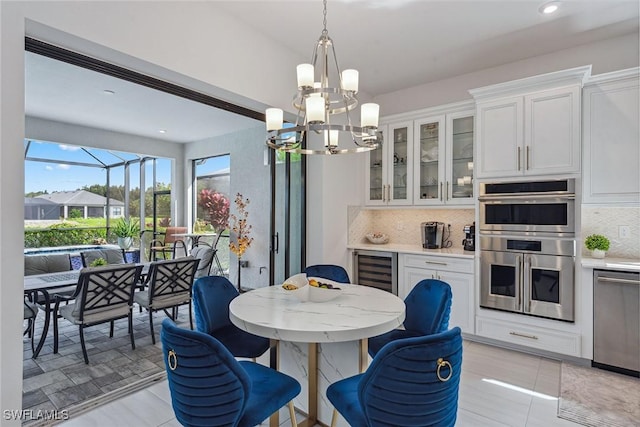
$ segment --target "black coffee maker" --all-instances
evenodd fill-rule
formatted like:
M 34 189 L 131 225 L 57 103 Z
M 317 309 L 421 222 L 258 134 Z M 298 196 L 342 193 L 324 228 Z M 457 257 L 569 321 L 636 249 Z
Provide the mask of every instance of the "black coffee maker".
M 465 251 L 475 251 L 475 222 L 471 225 L 465 225 L 464 227 L 465 237 L 462 242 Z

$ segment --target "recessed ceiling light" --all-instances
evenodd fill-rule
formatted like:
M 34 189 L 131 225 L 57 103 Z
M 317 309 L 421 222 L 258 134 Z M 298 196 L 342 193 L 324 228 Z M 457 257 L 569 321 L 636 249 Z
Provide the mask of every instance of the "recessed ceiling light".
M 115 91 L 107 89 L 103 90 L 103 93 L 107 95 L 114 95 L 115 93 Z
M 167 131 L 164 129 L 160 129 L 158 132 L 162 134 L 165 134 Z
M 545 14 L 551 14 L 555 12 L 559 9 L 560 5 L 560 1 L 553 1 L 545 3 L 538 9 L 540 13 Z

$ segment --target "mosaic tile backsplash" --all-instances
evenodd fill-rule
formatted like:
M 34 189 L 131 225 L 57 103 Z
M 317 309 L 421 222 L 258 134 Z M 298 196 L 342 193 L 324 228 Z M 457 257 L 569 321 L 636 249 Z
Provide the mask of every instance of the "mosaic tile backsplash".
M 364 236 L 368 233 L 378 232 L 389 235 L 390 243 L 422 245 L 420 224 L 424 222 L 437 221 L 451 224 L 451 236 L 452 246 L 461 248 L 464 235 L 463 227 L 468 224 L 473 224 L 475 213 L 473 209 L 401 209 L 379 210 L 367 209 L 357 206 L 350 206 L 348 211 L 349 231 L 348 243 L 352 244 L 361 243 L 369 243 Z
M 589 207 L 583 206 L 581 215 L 582 219 L 581 235 L 577 237 L 583 256 L 590 256 L 590 252 L 585 248 L 583 243 L 585 238 L 591 234 L 601 234 L 609 238 L 611 244 L 606 256 L 625 258 L 640 259 L 640 207 Z M 629 237 L 623 238 L 619 238 L 619 226 L 629 226 Z
M 474 209 L 399 209 L 382 210 L 368 209 L 357 206 L 350 206 L 348 212 L 349 228 L 349 236 L 348 240 L 350 244 L 367 243 L 365 235 L 371 232 L 378 232 L 388 234 L 392 243 L 421 245 L 420 223 L 428 221 L 440 221 L 451 225 L 453 247 L 462 247 L 462 241 L 464 237 L 463 227 L 474 222 Z M 612 243 L 606 256 L 635 259 L 640 259 L 640 207 L 597 207 L 583 206 L 581 214 L 582 227 L 580 232 L 576 234 L 577 245 L 583 256 L 590 256 L 590 252 L 584 246 L 583 242 L 585 237 L 591 234 L 601 234 L 607 236 Z M 629 226 L 629 237 L 619 238 L 619 226 Z

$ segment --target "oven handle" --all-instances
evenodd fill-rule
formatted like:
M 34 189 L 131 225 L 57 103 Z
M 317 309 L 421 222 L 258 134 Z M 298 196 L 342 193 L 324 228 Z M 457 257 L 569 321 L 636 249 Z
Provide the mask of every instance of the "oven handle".
M 523 282 L 522 269 L 522 255 L 516 255 L 516 277 L 519 283 L 517 283 L 516 289 L 517 311 L 522 311 L 522 286 Z
M 544 201 L 555 200 L 559 203 L 565 202 L 569 200 L 575 200 L 575 194 L 559 193 L 550 193 L 542 195 L 538 193 L 519 193 L 512 195 L 485 195 L 478 198 L 479 202 L 484 202 L 488 204 L 501 204 L 508 203 L 514 200 L 520 200 L 535 201 L 539 200 Z
M 530 313 L 531 297 L 531 285 L 530 281 L 531 273 L 531 260 L 530 255 L 523 255 L 523 260 L 522 285 L 522 299 L 524 303 L 524 313 Z

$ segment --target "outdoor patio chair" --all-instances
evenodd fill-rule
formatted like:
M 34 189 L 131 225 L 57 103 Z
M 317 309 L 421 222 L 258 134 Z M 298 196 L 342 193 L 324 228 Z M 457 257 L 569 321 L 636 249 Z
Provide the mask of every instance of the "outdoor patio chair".
M 153 323 L 153 312 L 163 310 L 167 316 L 176 320 L 179 306 L 188 304 L 190 325 L 193 330 L 192 297 L 192 289 L 195 273 L 200 260 L 189 256 L 174 260 L 156 261 L 151 263 L 147 277 L 147 289 L 135 293 L 133 301 L 149 311 L 149 324 L 153 344 L 156 344 Z M 172 309 L 171 315 L 167 310 Z
M 87 267 L 91 266 L 91 263 L 100 258 L 104 259 L 108 264 L 123 264 L 127 263 L 124 249 L 116 248 L 110 249 L 96 249 L 85 251 L 80 252 L 83 267 Z
M 35 354 L 34 336 L 35 334 L 35 326 L 37 315 L 39 311 L 38 305 L 28 300 L 25 295 L 24 301 L 23 312 L 23 320 L 27 320 L 27 326 L 24 331 L 23 336 L 28 334 L 30 339 L 31 343 L 32 354 Z
M 158 232 L 150 243 L 149 252 L 150 260 L 154 261 L 158 260 L 160 255 L 164 259 L 174 259 L 182 255 L 186 255 L 188 253 L 184 237 L 174 235 L 176 234 L 187 233 L 187 227 L 167 227 L 163 237 L 162 239 L 158 237 L 164 234 Z
M 25 276 L 44 274 L 68 271 L 72 270 L 71 256 L 67 253 L 65 254 L 56 254 L 24 255 L 24 272 Z M 40 290 L 41 291 L 31 293 L 27 296 L 30 302 L 34 303 L 45 312 L 45 316 L 41 341 L 31 357 L 36 358 L 41 350 L 43 341 L 48 333 L 52 313 L 55 300 L 50 297 L 48 291 Z M 56 289 L 56 293 L 61 295 L 70 296 L 76 291 L 77 285 L 74 285 Z
M 214 257 L 215 251 L 208 245 L 200 245 L 192 248 L 190 255 L 195 258 L 199 260 L 199 263 L 194 278 L 197 279 L 201 277 L 209 276 Z
M 71 297 L 55 294 L 54 320 L 54 353 L 58 353 L 58 314 L 79 327 L 80 340 L 85 364 L 89 363 L 84 337 L 84 328 L 103 323 L 110 322 L 110 337 L 113 337 L 114 327 L 114 320 L 127 317 L 129 322 L 128 328 L 132 349 L 135 349 L 132 310 L 134 289 L 138 282 L 143 266 L 134 264 L 119 265 L 85 268 L 81 271 L 76 292 Z M 75 302 L 60 307 L 60 302 L 75 298 Z

